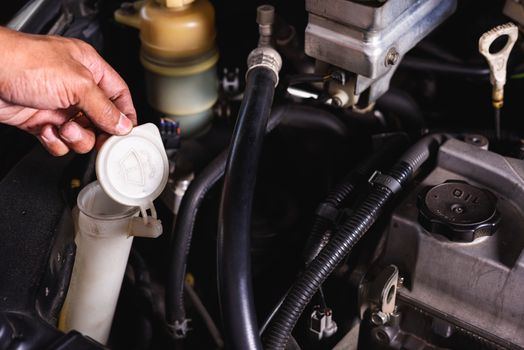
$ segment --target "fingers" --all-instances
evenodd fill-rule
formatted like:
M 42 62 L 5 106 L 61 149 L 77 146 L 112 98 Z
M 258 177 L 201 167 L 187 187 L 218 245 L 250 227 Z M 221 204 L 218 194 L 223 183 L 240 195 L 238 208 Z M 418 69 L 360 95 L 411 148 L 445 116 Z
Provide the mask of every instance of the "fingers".
M 98 81 L 98 85 L 120 111 L 123 113 L 132 121 L 133 125 L 137 125 L 137 118 L 135 109 L 133 105 L 131 94 L 126 83 L 114 69 L 106 62 L 100 58 L 101 60 L 100 64 L 103 70 L 103 73 L 100 80 Z
M 97 140 L 95 133 L 91 128 L 82 126 L 78 123 L 74 121 L 69 121 L 61 126 L 59 129 L 55 126 L 49 124 L 45 125 L 41 128 L 40 133 L 37 137 L 47 150 L 54 156 L 61 156 L 67 154 L 71 150 L 80 154 L 88 153 L 94 147 Z
M 72 112 L 65 110 L 37 110 L 25 108 L 25 110 L 31 112 L 31 116 L 26 118 L 26 121 L 18 125 L 18 127 L 33 134 L 38 135 L 41 133 L 43 126 L 49 124 L 58 127 L 65 123 L 70 117 Z
M 81 154 L 89 152 L 94 146 L 96 141 L 95 133 L 92 128 L 93 124 L 84 116 L 78 118 L 73 121 L 68 121 L 64 123 L 71 115 L 72 111 L 38 111 L 33 119 L 39 122 L 23 125 L 26 130 L 36 135 L 41 142 L 50 153 L 56 156 L 60 156 L 66 154 L 70 150 Z
M 52 155 L 57 156 L 62 156 L 68 153 L 69 149 L 67 145 L 61 140 L 57 130 L 55 126 L 48 124 L 41 128 L 40 134 L 37 137 L 42 144 Z
M 10 119 L 11 124 L 36 135 L 40 141 L 52 154 L 57 156 L 64 155 L 71 149 L 79 153 L 85 153 L 94 148 L 98 133 L 122 135 L 128 134 L 137 123 L 137 119 L 130 92 L 125 82 L 112 67 L 100 57 L 90 45 L 76 40 L 67 40 L 53 41 L 49 40 L 41 44 L 51 49 L 45 51 L 54 53 L 51 60 L 42 63 L 50 69 L 45 70 L 44 79 L 35 79 L 31 81 L 46 82 L 43 86 L 36 84 L 31 85 L 16 98 L 9 99 L 10 103 L 23 108 L 19 108 L 26 114 L 16 112 L 16 118 Z M 77 118 L 74 122 L 68 121 L 72 114 L 72 110 L 83 111 L 88 118 Z M 103 143 L 105 137 L 101 137 L 98 144 Z M 30 63 L 36 61 L 31 56 Z M 38 56 L 42 59 L 48 56 Z
M 133 105 L 131 96 L 128 90 L 128 93 L 122 94 L 115 97 L 113 97 L 112 101 L 119 110 L 123 112 L 126 116 L 126 117 L 132 121 L 132 125 L 135 126 L 137 125 L 137 116 Z M 133 107 L 130 110 L 129 106 Z
M 59 134 L 61 139 L 65 142 L 68 147 L 77 153 L 83 154 L 88 152 L 92 149 L 95 144 L 96 137 L 94 131 L 88 128 L 84 128 L 75 121 L 69 121 L 60 127 Z
M 127 85 L 120 75 L 90 46 L 82 42 L 81 47 L 83 54 L 77 58 L 89 70 L 95 81 L 95 82 L 105 95 L 125 116 L 131 120 L 133 125 L 137 125 L 137 118 L 135 109 L 133 105 L 131 94 Z
M 115 106 L 98 86 L 92 82 L 79 97 L 79 102 L 77 106 L 86 113 L 91 121 L 101 130 L 110 134 L 125 135 L 129 133 L 133 126 L 133 122 Z

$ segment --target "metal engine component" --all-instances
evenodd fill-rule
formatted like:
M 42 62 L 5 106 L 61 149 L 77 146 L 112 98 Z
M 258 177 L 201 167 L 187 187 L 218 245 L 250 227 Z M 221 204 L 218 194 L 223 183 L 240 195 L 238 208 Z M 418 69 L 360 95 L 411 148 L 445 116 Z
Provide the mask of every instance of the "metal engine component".
M 403 305 L 408 305 L 419 318 L 430 316 L 433 335 L 437 334 L 443 339 L 452 337 L 454 333 L 467 334 L 484 343 L 505 348 L 524 348 L 524 318 L 524 289 L 524 237 L 521 233 L 524 222 L 522 206 L 524 199 L 524 165 L 522 161 L 505 157 L 457 140 L 449 140 L 440 149 L 436 168 L 419 184 L 411 192 L 395 210 L 384 240 L 384 248 L 380 264 L 384 266 L 394 264 L 399 267 L 400 274 L 404 279 L 404 287 L 398 290 L 397 302 L 401 311 Z M 495 209 L 500 212 L 501 218 L 497 230 L 490 236 L 478 238 L 468 243 L 455 242 L 437 233 L 428 231 L 419 222 L 417 204 L 421 193 L 440 196 L 439 188 L 445 187 L 453 193 L 453 187 L 460 184 L 463 198 L 476 199 L 476 203 L 468 203 L 462 213 L 478 206 L 484 207 L 468 225 L 474 225 L 473 220 L 490 218 Z M 447 216 L 448 225 L 459 225 L 455 217 Z M 452 207 L 454 203 L 444 200 L 439 205 L 447 203 Z M 497 199 L 491 198 L 486 190 L 490 191 Z M 463 184 L 451 181 L 466 181 L 469 185 Z M 445 210 L 439 220 L 449 211 Z
M 399 272 L 397 266 L 391 265 L 385 268 L 376 276 L 368 281 L 365 281 L 360 287 L 359 295 L 360 315 L 362 318 L 366 309 L 371 309 L 373 313 L 371 317 L 372 323 L 379 325 L 384 324 L 388 322 L 391 314 L 395 312 L 397 287 L 399 283 Z
M 524 0 L 479 1 L 437 0 L 301 0 L 281 2 L 192 0 L 7 0 L 2 8 L 0 35 L 7 49 L 0 59 L 0 130 L 0 349 L 194 349 L 481 350 L 524 350 L 524 123 L 522 119 L 524 78 Z M 54 158 L 28 132 L 47 144 L 42 125 L 51 123 L 53 134 L 74 152 L 65 125 L 83 115 L 80 127 L 92 129 L 100 147 L 99 127 L 111 132 L 80 103 L 48 107 L 60 113 L 44 113 L 55 84 L 76 96 L 76 85 L 64 84 L 61 65 L 72 78 L 90 73 L 104 95 L 97 102 L 109 102 L 137 122 L 132 135 L 110 137 L 100 151 Z M 69 41 L 12 33 L 12 29 L 37 35 L 56 35 L 89 42 L 100 55 L 77 56 L 89 48 L 73 40 L 63 63 L 53 50 Z M 36 93 L 25 87 L 35 66 L 48 83 Z M 145 138 L 135 136 L 143 127 L 155 129 L 153 150 L 140 149 Z M 138 190 L 109 192 L 102 181 Z M 123 140 L 117 154 L 108 159 L 107 148 Z M 157 178 L 165 188 L 147 188 Z M 159 163 L 162 169 L 144 166 Z
M 305 53 L 316 59 L 344 69 L 355 74 L 354 94 L 359 95 L 369 88 L 368 103 L 372 103 L 388 90 L 391 78 L 404 54 L 412 48 L 422 39 L 454 12 L 457 0 L 389 0 L 378 5 L 346 0 L 306 0 L 306 9 L 309 13 L 309 19 L 305 37 Z
M 483 34 L 479 40 L 479 51 L 486 59 L 490 67 L 490 80 L 493 87 L 492 96 L 493 106 L 496 108 L 501 108 L 503 104 L 504 92 L 504 86 L 506 82 L 507 68 L 507 62 L 512 49 L 518 37 L 518 30 L 517 26 L 510 22 L 496 27 Z M 507 41 L 503 48 L 494 53 L 490 52 L 490 49 L 494 41 L 502 37 L 507 37 Z

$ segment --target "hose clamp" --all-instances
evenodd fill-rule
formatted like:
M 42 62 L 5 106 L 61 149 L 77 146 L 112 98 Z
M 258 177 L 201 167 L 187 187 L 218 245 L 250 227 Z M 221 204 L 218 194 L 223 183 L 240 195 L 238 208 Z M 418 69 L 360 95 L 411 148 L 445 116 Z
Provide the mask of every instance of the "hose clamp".
M 384 187 L 389 189 L 392 193 L 396 193 L 400 191 L 402 187 L 399 181 L 393 177 L 385 174 L 383 174 L 379 171 L 375 171 L 371 176 L 368 181 L 370 184 L 375 185 L 380 185 Z
M 179 321 L 177 320 L 172 324 L 168 324 L 168 327 L 173 335 L 175 339 L 182 339 L 186 338 L 187 334 L 191 329 L 190 325 L 191 319 L 184 319 L 183 321 Z
M 336 207 L 335 207 L 329 203 L 323 203 L 320 204 L 318 208 L 317 207 L 316 215 L 325 219 L 333 223 L 336 221 L 339 214 L 339 212 Z
M 258 67 L 262 67 L 270 69 L 274 74 L 275 79 L 274 80 L 277 87 L 279 80 L 279 73 L 281 69 L 282 65 L 282 59 L 279 53 L 274 49 L 270 47 L 259 47 L 250 52 L 247 61 L 248 70 L 246 74 L 246 79 L 250 71 Z

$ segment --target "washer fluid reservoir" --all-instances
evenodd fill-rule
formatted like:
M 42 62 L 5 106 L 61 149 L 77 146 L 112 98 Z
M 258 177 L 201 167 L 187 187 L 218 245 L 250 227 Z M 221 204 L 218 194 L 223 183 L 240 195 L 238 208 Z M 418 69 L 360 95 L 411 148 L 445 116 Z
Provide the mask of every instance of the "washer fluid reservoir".
M 62 331 L 76 330 L 104 344 L 108 339 L 116 306 L 132 243 L 134 236 L 154 238 L 162 234 L 162 224 L 156 217 L 153 201 L 162 191 L 167 183 L 168 173 L 168 161 L 158 129 L 154 124 L 145 124 L 133 129 L 131 133 L 125 136 L 111 136 L 102 147 L 96 159 L 96 169 L 98 180 L 86 186 L 78 195 L 77 206 L 74 211 L 76 254 L 70 283 L 65 301 L 60 314 L 59 327 Z

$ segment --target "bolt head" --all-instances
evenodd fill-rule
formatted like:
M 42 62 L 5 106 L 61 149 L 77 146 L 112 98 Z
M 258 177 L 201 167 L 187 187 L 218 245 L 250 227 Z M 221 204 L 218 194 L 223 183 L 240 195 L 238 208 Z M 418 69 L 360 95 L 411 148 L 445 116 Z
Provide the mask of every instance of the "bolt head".
M 400 56 L 400 55 L 398 51 L 394 47 L 389 49 L 386 55 L 385 62 L 386 66 L 390 66 L 394 65 L 399 62 Z
M 341 99 L 338 97 L 334 96 L 333 98 L 332 96 L 332 105 L 338 107 L 342 107 L 343 104 Z
M 381 311 L 376 311 L 378 312 L 374 312 L 371 316 L 371 319 L 372 323 L 378 326 L 386 324 L 389 320 L 389 315 Z

